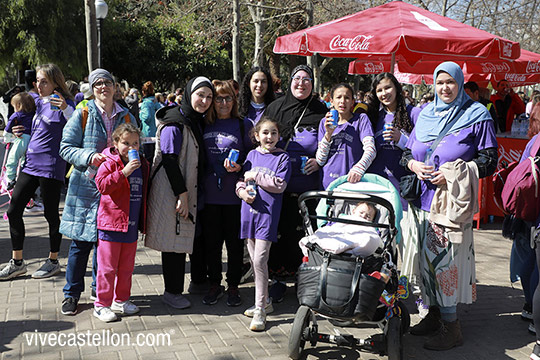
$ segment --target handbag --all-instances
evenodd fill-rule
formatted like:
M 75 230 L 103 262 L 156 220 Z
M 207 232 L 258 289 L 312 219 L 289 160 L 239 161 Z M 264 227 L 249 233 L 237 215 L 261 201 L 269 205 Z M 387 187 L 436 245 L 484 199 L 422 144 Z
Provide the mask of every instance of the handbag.
M 405 200 L 409 202 L 413 201 L 419 198 L 422 192 L 421 184 L 420 180 L 415 173 L 407 175 L 402 176 L 400 180 L 399 185 L 400 196 Z
M 422 193 L 421 181 L 420 180 L 415 173 L 412 173 L 401 177 L 399 184 L 400 195 L 405 201 L 411 202 L 419 198 Z M 448 122 L 426 153 L 426 157 L 424 161 L 425 163 L 429 158 L 429 154 L 433 153 L 435 149 L 448 132 L 454 123 L 462 116 L 465 111 L 474 101 L 469 99 L 452 120 Z
M 332 254 L 325 251 L 316 244 L 308 244 L 309 254 L 307 263 L 301 264 L 298 270 L 297 295 L 300 304 L 307 306 L 318 313 L 327 316 L 346 319 L 371 320 L 377 308 L 379 298 L 386 285 L 384 281 L 367 275 L 365 271 L 373 271 L 372 265 L 368 259 L 352 256 L 348 254 Z M 377 262 L 379 271 L 382 264 Z

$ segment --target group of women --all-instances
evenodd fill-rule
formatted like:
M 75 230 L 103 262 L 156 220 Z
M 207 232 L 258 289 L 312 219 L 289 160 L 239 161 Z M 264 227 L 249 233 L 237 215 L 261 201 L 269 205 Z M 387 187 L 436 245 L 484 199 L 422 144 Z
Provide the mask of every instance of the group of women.
M 451 170 L 465 163 L 476 178 L 490 175 L 495 169 L 497 148 L 493 122 L 486 109 L 479 103 L 470 103 L 463 89 L 463 73 L 456 63 L 445 62 L 434 71 L 436 99 L 422 110 L 406 105 L 401 86 L 392 74 L 382 73 L 374 79 L 371 90 L 373 97 L 366 114 L 353 114 L 353 89 L 346 83 L 335 85 L 331 92 L 331 104 L 338 114 L 337 126 L 325 105 L 313 98 L 313 71 L 305 65 L 298 66 L 291 73 L 290 86 L 285 95 L 275 100 L 269 71 L 255 67 L 244 78 L 238 95 L 229 82 L 196 77 L 188 82 L 180 105 L 160 108 L 155 115 L 157 126 L 147 213 L 146 246 L 161 252 L 165 289 L 162 300 L 174 308 L 182 309 L 190 306 L 190 300 L 183 295 L 186 254 L 190 254 L 192 286 L 208 284 L 203 300 L 204 304 L 214 304 L 226 293 L 221 284 L 221 250 L 224 240 L 228 251 L 227 282 L 227 305 L 236 306 L 242 304 L 238 287 L 242 271 L 243 243 L 238 237 L 240 222 L 240 200 L 233 190 L 242 173 L 242 163 L 253 146 L 251 130 L 263 114 L 278 122 L 281 138 L 277 146 L 287 152 L 290 159 L 291 175 L 284 193 L 278 228 L 278 241 L 272 245 L 268 264 L 275 280 L 269 294 L 276 303 L 280 301 L 286 288 L 282 277 L 295 272 L 302 257 L 297 241 L 304 235 L 297 202 L 300 193 L 325 187 L 337 178 L 346 175 L 349 182 L 358 182 L 367 171 L 386 177 L 397 187 L 400 179 L 406 173 L 415 173 L 421 182 L 421 195 L 408 206 L 408 232 L 403 245 L 403 268 L 430 309 L 428 316 L 413 328 L 412 334 L 433 335 L 425 344 L 428 349 L 445 350 L 461 344 L 463 340 L 456 314 L 457 303 L 471 303 L 475 298 L 474 247 L 470 225 L 460 229 L 459 241 L 453 241 L 445 227 L 430 220 L 429 216 L 436 189 L 447 184 L 445 165 Z M 113 100 L 114 79 L 106 70 L 96 69 L 88 78 L 96 99 L 89 101 L 87 113 L 73 111 L 60 70 L 52 64 L 38 69 L 38 106 L 26 163 L 22 171 L 24 181 L 17 181 L 8 213 L 13 247 L 13 266 L 22 266 L 22 241 L 24 237 L 22 209 L 37 186 L 42 187 L 46 217 L 50 227 L 51 253 L 47 263 L 56 264 L 60 232 L 73 239 L 69 252 L 62 310 L 63 314 L 75 314 L 80 295 L 84 288 L 84 272 L 90 251 L 96 242 L 96 210 L 100 196 L 88 172 L 103 163 L 102 149 L 112 144 L 110 134 L 120 123 L 134 121 L 133 117 Z M 58 220 L 58 205 L 66 161 L 73 165 L 61 227 Z M 227 159 L 230 149 L 239 150 L 239 160 L 233 163 Z M 426 164 L 427 151 L 438 158 L 435 168 Z M 58 105 L 62 111 L 51 112 L 47 102 Z M 267 301 L 266 313 L 272 312 L 272 303 Z M 447 136 L 437 139 L 444 128 Z M 434 142 L 445 144 L 431 149 Z M 49 98 L 53 92 L 59 95 L 56 99 Z M 146 89 L 150 97 L 153 89 Z

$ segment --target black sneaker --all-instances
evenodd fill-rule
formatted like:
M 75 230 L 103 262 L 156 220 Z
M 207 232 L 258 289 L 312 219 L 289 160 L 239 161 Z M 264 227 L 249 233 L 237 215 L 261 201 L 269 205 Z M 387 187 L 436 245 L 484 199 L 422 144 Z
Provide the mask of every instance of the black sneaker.
M 275 281 L 271 286 L 269 290 L 269 297 L 272 298 L 272 302 L 277 303 L 281 303 L 284 299 L 284 297 L 287 287 L 284 283 L 279 281 Z
M 233 307 L 234 307 L 238 306 L 242 304 L 242 300 L 240 296 L 238 287 L 229 287 L 227 291 L 228 292 L 227 305 Z
M 75 315 L 77 312 L 78 299 L 72 297 L 68 297 L 63 300 L 61 310 L 62 314 L 67 315 Z
M 213 305 L 217 303 L 218 301 L 224 294 L 225 289 L 224 286 L 218 285 L 212 285 L 209 290 L 206 296 L 204 296 L 203 301 L 202 299 L 203 304 L 209 305 Z
M 537 343 L 536 342 L 533 351 L 530 356 L 530 360 L 540 360 L 540 345 Z

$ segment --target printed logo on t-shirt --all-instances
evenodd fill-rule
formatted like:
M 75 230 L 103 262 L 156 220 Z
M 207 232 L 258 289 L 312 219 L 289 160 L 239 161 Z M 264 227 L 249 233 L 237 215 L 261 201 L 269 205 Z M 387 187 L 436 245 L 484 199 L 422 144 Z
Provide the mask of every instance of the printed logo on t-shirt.
M 253 167 L 250 171 L 257 172 L 268 175 L 273 176 L 275 175 L 275 171 L 266 167 L 262 167 L 256 166 L 257 167 Z

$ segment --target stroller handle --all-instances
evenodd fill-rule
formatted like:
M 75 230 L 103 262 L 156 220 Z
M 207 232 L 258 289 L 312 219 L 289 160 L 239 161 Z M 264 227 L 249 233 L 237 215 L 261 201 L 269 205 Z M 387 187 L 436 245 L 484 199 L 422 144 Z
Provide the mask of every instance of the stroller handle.
M 393 237 L 397 234 L 397 229 L 395 223 L 395 213 L 392 204 L 387 200 L 378 196 L 370 194 L 344 192 L 326 191 L 310 191 L 302 193 L 299 197 L 298 202 L 305 225 L 307 229 L 312 229 L 311 224 L 311 219 L 319 219 L 328 221 L 367 226 L 384 228 L 388 228 Z M 389 224 L 379 223 L 372 223 L 360 220 L 338 218 L 334 217 L 315 215 L 310 215 L 307 206 L 305 202 L 312 199 L 327 199 L 328 205 L 332 205 L 335 200 L 352 200 L 372 202 L 382 206 L 388 210 L 389 220 Z

